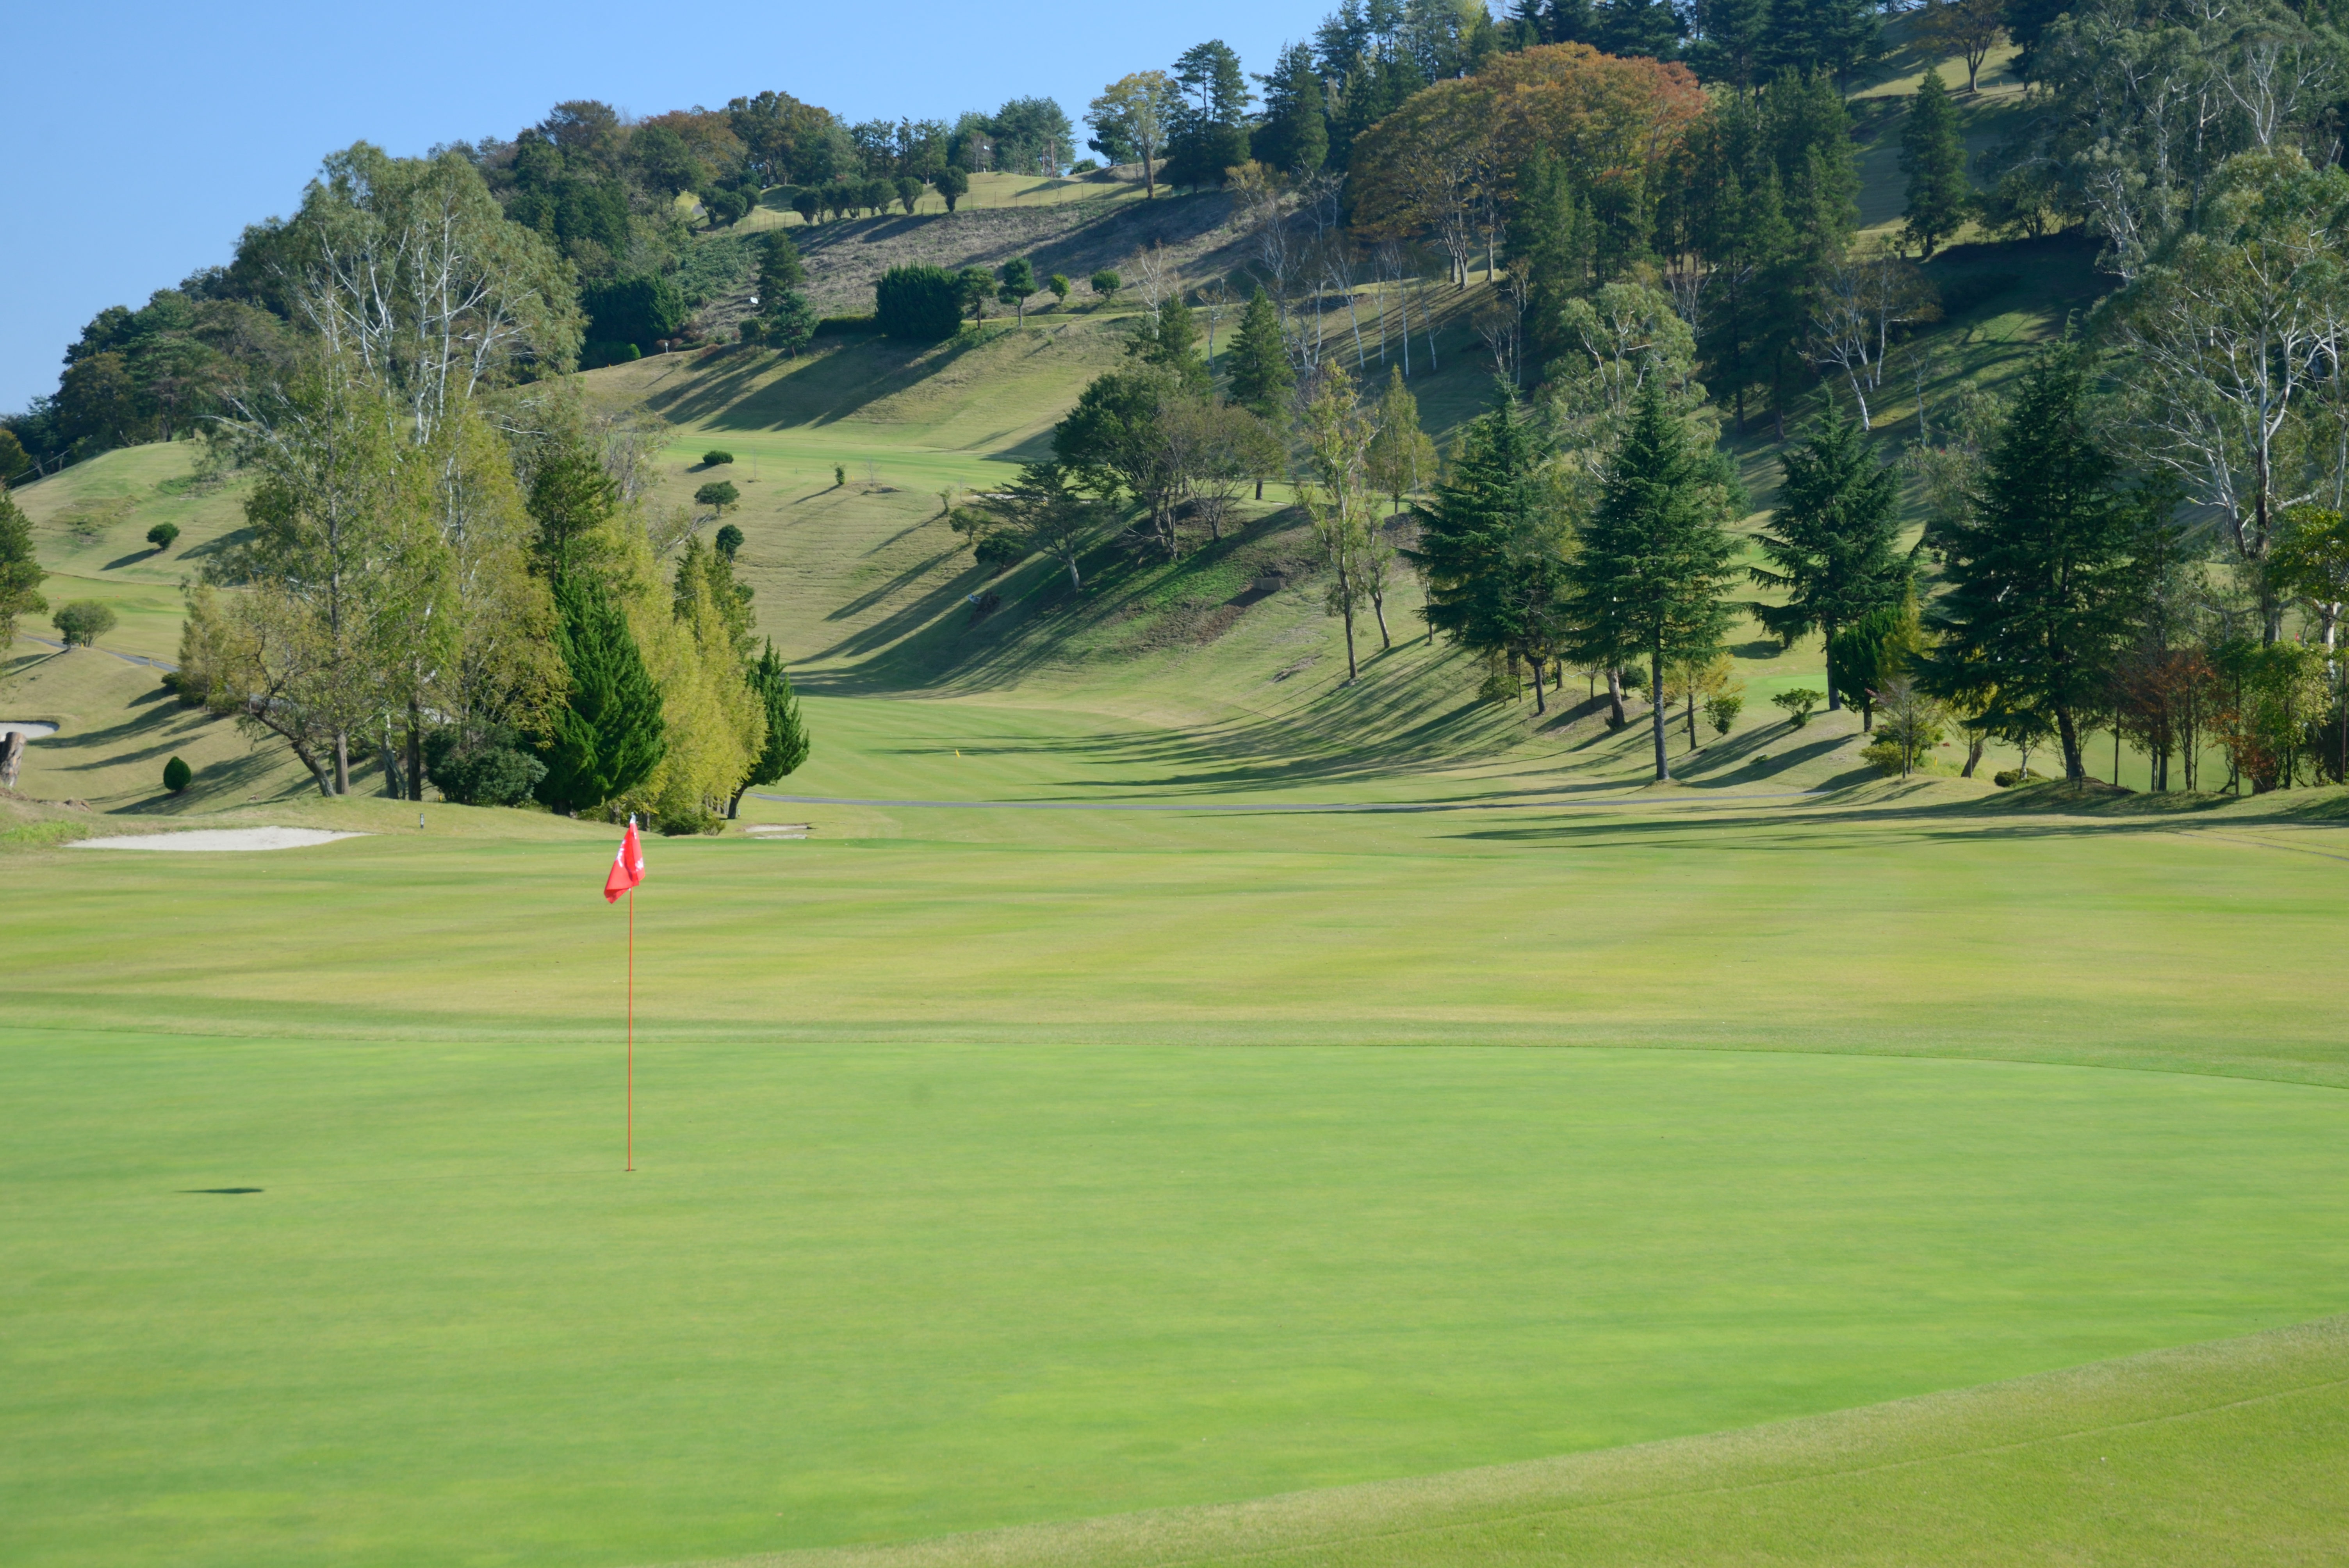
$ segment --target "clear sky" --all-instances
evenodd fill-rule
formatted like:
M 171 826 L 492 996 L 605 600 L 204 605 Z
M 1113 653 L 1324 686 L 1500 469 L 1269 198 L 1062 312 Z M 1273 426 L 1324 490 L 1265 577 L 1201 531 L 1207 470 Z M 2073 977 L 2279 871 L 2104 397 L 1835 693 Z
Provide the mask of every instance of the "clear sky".
M 1166 67 L 1189 45 L 1220 36 L 1259 72 L 1287 38 L 1306 36 L 1336 0 L 1193 0 L 1182 5 L 996 8 L 972 3 L 629 5 L 585 0 L 561 5 L 415 0 L 389 7 L 254 0 L 217 6 L 42 0 L 11 8 L 8 78 L 0 88 L 0 411 L 54 389 L 64 347 L 98 309 L 137 304 L 200 266 L 226 261 L 243 224 L 291 211 L 323 154 L 363 139 L 408 155 L 444 141 L 512 135 L 563 99 L 589 97 L 643 116 L 777 88 L 850 119 L 946 117 L 1034 93 L 1053 96 L 1076 122 L 1104 83 L 1134 69 Z

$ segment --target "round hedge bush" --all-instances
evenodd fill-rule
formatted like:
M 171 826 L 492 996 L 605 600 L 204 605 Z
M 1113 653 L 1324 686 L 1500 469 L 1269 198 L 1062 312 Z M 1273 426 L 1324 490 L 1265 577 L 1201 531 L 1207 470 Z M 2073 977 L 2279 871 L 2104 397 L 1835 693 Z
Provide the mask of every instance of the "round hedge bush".
M 192 769 L 181 758 L 174 755 L 167 762 L 162 772 L 162 784 L 167 792 L 174 795 L 186 791 L 192 780 Z

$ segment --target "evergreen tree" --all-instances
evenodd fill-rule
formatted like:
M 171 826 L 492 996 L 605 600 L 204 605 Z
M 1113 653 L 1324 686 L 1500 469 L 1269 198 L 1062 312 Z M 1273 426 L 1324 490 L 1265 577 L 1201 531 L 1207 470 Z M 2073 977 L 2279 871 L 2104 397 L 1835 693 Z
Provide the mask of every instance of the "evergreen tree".
M 1702 79 L 1729 86 L 1742 93 L 1751 91 L 1760 78 L 1764 43 L 1772 11 L 1767 0 L 1703 0 L 1696 13 L 1700 36 L 1688 51 L 1689 61 Z
M 558 583 L 579 571 L 593 569 L 609 553 L 610 544 L 604 533 L 617 507 L 617 489 L 594 455 L 574 442 L 559 445 L 542 463 L 533 480 L 527 506 L 537 531 L 533 552 L 541 573 Z
M 1506 258 L 1522 273 L 1526 289 L 1525 320 L 1534 366 L 1540 371 L 1569 347 L 1562 325 L 1566 304 L 1587 290 L 1592 261 L 1588 214 L 1578 200 L 1568 167 L 1544 149 L 1537 148 L 1519 175 L 1517 203 L 1509 219 Z
M 1602 0 L 1593 7 L 1594 42 L 1602 52 L 1624 57 L 1648 57 L 1671 61 L 1679 55 L 1682 26 L 1680 16 L 1669 0 Z
M 1191 310 L 1178 299 L 1167 300 L 1154 315 L 1138 318 L 1126 349 L 1130 356 L 1174 373 L 1186 391 L 1203 394 L 1210 387 L 1209 373 L 1198 351 L 1201 336 Z
M 765 742 L 748 775 L 733 791 L 726 811 L 730 820 L 739 816 L 739 801 L 751 786 L 775 783 L 795 770 L 809 756 L 811 742 L 786 669 L 769 639 L 760 658 L 747 672 L 747 681 L 766 712 Z
M 1982 707 L 1982 727 L 1994 733 L 2052 729 L 2059 737 L 2067 779 L 2085 779 L 2081 729 L 2109 691 L 2111 673 L 2129 635 L 2137 594 L 2136 545 L 2167 519 L 2160 491 L 2134 496 L 2122 485 L 2117 463 L 2093 434 L 2087 417 L 2087 367 L 2079 346 L 2065 342 L 2043 352 L 2027 370 L 2010 420 L 1992 454 L 1966 519 L 1939 534 L 1949 587 L 1932 612 L 1940 640 L 1923 663 L 1923 683 L 1937 695 Z
M 1882 56 L 1881 26 L 1868 0 L 1769 0 L 1768 21 L 1760 53 L 1761 64 L 1770 68 L 1803 74 L 1818 73 L 1841 82 L 1860 67 Z
M 1295 380 L 1276 309 L 1261 286 L 1251 294 L 1231 348 L 1224 355 L 1231 399 L 1278 428 L 1285 420 L 1288 397 Z
M 0 484 L 0 647 L 5 647 L 16 640 L 16 623 L 20 615 L 45 614 L 49 606 L 37 589 L 47 574 L 39 564 L 28 519 L 7 492 L 5 484 Z
M 1195 46 L 1177 58 L 1174 77 L 1186 94 L 1169 140 L 1165 176 L 1170 183 L 1195 188 L 1223 183 L 1226 170 L 1249 161 L 1251 144 L 1247 113 L 1252 98 L 1237 55 L 1219 38 Z
M 803 287 L 806 280 L 804 267 L 795 244 L 785 229 L 768 231 L 761 242 L 759 284 L 762 303 L 774 294 Z
M 1255 157 L 1279 172 L 1310 174 L 1319 171 L 1329 153 L 1329 133 L 1326 103 L 1309 45 L 1299 42 L 1284 46 L 1271 75 L 1256 78 L 1265 86 L 1265 116 L 1251 139 Z
M 1659 377 L 1644 380 L 1628 431 L 1607 466 L 1601 494 L 1582 535 L 1564 607 L 1572 633 L 1568 642 L 1574 654 L 1594 664 L 1608 664 L 1636 648 L 1649 664 L 1655 773 L 1659 781 L 1669 779 L 1666 708 L 1661 698 L 1667 663 L 1702 663 L 1717 652 L 1732 614 L 1724 594 L 1737 545 L 1719 520 L 1714 475 L 1691 444 L 1685 424 L 1668 408 Z
M 1413 508 L 1418 526 L 1417 545 L 1402 553 L 1423 572 L 1428 586 L 1423 615 L 1431 628 L 1475 653 L 1510 652 L 1521 628 L 1511 593 L 1527 542 L 1544 531 L 1539 523 L 1547 509 L 1540 477 L 1542 451 L 1537 429 L 1506 381 L 1497 387 L 1494 407 L 1472 421 L 1462 434 L 1453 464 L 1427 501 Z
M 1040 290 L 1032 263 L 1022 256 L 1005 263 L 998 269 L 999 298 L 1016 306 L 1019 324 L 1023 327 L 1025 301 Z
M 539 798 L 557 811 L 588 810 L 629 791 L 650 777 L 667 751 L 662 696 L 645 663 L 623 613 L 594 574 L 574 571 L 556 579 L 554 640 L 568 678 L 564 700 L 550 716 L 547 737 L 534 750 L 547 770 L 538 788 Z
M 1755 585 L 1785 591 L 1785 603 L 1751 605 L 1755 620 L 1787 646 L 1805 634 L 1817 631 L 1832 647 L 1838 629 L 1854 625 L 1869 614 L 1899 606 L 1909 594 L 1913 573 L 1909 559 L 1895 548 L 1899 525 L 1898 480 L 1894 470 L 1878 462 L 1854 425 L 1833 404 L 1806 443 L 1782 455 L 1783 480 L 1773 521 L 1754 540 L 1769 566 L 1748 569 Z M 1837 707 L 1841 688 L 1829 670 L 1829 707 Z
M 806 295 L 796 288 L 784 288 L 761 297 L 761 342 L 786 356 L 795 356 L 812 341 L 818 320 L 815 311 Z
M 1902 129 L 1899 164 L 1907 179 L 1906 233 L 1920 244 L 1927 258 L 1963 223 L 1970 204 L 1964 150 L 1954 108 L 1937 68 L 1928 68 L 1909 103 Z

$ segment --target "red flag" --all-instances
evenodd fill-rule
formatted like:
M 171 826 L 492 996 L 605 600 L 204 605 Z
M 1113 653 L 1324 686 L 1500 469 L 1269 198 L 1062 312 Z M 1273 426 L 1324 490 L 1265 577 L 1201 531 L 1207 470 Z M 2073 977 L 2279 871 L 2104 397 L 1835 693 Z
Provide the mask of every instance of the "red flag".
M 644 878 L 644 861 L 636 828 L 632 818 L 617 852 L 614 865 L 607 877 L 604 890 L 607 902 L 616 902 L 625 894 L 631 892 Z

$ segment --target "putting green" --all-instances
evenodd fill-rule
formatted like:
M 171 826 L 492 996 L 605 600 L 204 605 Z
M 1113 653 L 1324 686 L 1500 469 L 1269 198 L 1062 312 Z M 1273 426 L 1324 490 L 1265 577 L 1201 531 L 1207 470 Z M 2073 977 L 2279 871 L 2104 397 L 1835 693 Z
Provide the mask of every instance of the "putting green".
M 14 1560 L 52 1563 L 627 1563 L 938 1532 L 1412 1474 L 1738 1426 L 2289 1323 L 2349 1305 L 2349 1100 L 2328 1088 L 2032 1065 L 1719 1052 L 1294 1048 L 791 1047 L 746 1038 L 665 1047 L 639 1061 L 639 1174 L 616 1172 L 616 1058 L 605 1044 L 334 1042 L 14 1032 L 0 1042 L 0 1086 L 17 1119 L 0 1212 L 12 1258 L 0 1468 Z

